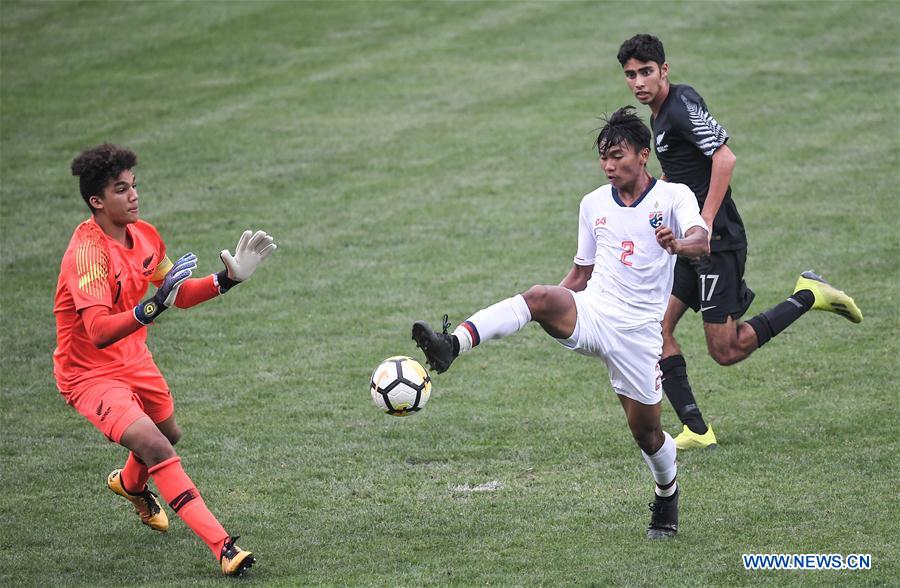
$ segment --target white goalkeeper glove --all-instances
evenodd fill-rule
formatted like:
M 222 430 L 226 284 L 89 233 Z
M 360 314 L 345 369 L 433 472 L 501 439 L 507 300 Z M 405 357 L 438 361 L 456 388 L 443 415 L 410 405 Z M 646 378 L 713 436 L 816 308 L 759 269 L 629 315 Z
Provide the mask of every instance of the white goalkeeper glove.
M 224 293 L 237 284 L 247 280 L 252 276 L 259 264 L 278 248 L 272 237 L 261 230 L 254 232 L 248 230 L 243 232 L 236 246 L 234 256 L 227 249 L 220 252 L 220 258 L 227 269 L 216 274 L 220 293 Z

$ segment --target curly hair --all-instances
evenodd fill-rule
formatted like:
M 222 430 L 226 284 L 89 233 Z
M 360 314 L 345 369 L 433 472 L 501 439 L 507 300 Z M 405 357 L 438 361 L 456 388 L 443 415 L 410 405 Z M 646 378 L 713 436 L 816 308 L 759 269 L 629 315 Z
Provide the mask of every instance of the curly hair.
M 122 172 L 134 168 L 137 164 L 137 155 L 129 149 L 108 143 L 103 144 L 81 152 L 71 163 L 71 174 L 79 177 L 79 184 L 81 195 L 90 209 L 94 210 L 89 201 L 90 197 L 101 195 L 110 180 L 117 178 Z
M 662 66 L 665 62 L 665 51 L 662 43 L 657 37 L 647 34 L 638 34 L 622 43 L 616 57 L 623 67 L 628 60 L 634 58 L 641 62 L 654 62 Z
M 640 152 L 643 148 L 650 148 L 651 132 L 635 112 L 635 106 L 626 106 L 617 110 L 610 117 L 604 117 L 605 125 L 601 129 L 594 144 L 598 150 L 598 154 L 602 157 L 612 148 L 624 142 L 632 146 L 636 152 Z

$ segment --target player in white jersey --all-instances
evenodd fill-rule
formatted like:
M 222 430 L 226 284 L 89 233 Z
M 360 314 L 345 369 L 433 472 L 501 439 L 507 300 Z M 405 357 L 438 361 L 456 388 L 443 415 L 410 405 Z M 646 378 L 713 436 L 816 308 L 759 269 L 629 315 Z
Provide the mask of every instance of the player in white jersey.
M 677 534 L 679 489 L 676 480 L 676 447 L 671 437 L 662 431 L 660 420 L 661 387 L 658 364 L 662 346 L 661 325 L 671 287 L 676 254 L 693 258 L 708 254 L 707 230 L 692 192 L 684 186 L 655 180 L 645 169 L 650 151 L 650 131 L 629 107 L 624 107 L 609 117 L 596 140 L 601 166 L 610 183 L 586 195 L 581 202 L 577 251 L 572 269 L 558 286 L 538 285 L 475 313 L 449 334 L 446 315 L 442 333 L 435 332 L 423 321 L 414 322 L 412 335 L 433 370 L 444 373 L 457 356 L 472 349 L 484 340 L 511 335 L 533 320 L 568 349 L 604 360 L 613 388 L 623 406 L 630 429 L 656 482 L 648 538 L 667 539 Z
M 667 274 L 674 266 L 676 258 L 660 247 L 656 237 L 656 229 L 663 225 L 679 236 L 692 226 L 705 227 L 693 194 L 687 186 L 657 181 L 650 177 L 647 187 L 630 206 L 624 203 L 618 189 L 611 184 L 604 185 L 585 196 L 581 202 L 579 219 L 578 248 L 574 261 L 577 266 L 594 266 L 585 291 L 601 299 L 618 317 L 618 327 L 628 328 L 662 320 L 674 277 Z

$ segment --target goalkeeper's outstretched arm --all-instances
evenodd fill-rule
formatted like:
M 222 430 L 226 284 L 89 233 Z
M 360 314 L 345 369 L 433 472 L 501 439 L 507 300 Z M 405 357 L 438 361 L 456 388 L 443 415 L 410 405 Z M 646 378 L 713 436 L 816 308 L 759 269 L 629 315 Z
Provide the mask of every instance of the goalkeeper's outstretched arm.
M 250 278 L 258 266 L 263 261 L 277 249 L 274 239 L 263 231 L 254 231 L 246 230 L 240 237 L 233 256 L 228 250 L 223 250 L 220 255 L 226 269 L 218 273 L 204 278 L 188 280 L 181 285 L 174 303 L 178 308 L 189 308 L 226 292 L 238 284 Z
M 164 276 L 152 282 L 158 287 L 156 293 L 150 298 L 135 306 L 132 310 L 114 314 L 105 306 L 88 307 L 82 313 L 86 331 L 94 344 L 100 349 L 108 346 L 149 324 L 165 310 L 172 305 L 182 308 L 189 308 L 218 296 L 251 277 L 261 263 L 277 249 L 274 239 L 263 231 L 247 231 L 241 235 L 233 255 L 227 250 L 223 250 L 220 255 L 226 269 L 218 273 L 202 278 L 192 278 L 192 273 L 196 266 L 196 256 L 191 253 L 184 255 L 173 264 L 166 259 L 159 266 Z

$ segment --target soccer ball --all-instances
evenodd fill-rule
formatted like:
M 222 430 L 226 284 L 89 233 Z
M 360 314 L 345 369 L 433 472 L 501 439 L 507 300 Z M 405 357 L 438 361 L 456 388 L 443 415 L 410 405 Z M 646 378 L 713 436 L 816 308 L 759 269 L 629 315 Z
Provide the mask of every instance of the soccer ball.
M 379 408 L 394 416 L 406 416 L 421 409 L 427 402 L 430 396 L 431 388 L 431 379 L 424 367 L 412 358 L 404 356 L 396 356 L 385 359 L 374 371 L 371 379 L 370 388 L 373 401 Z

